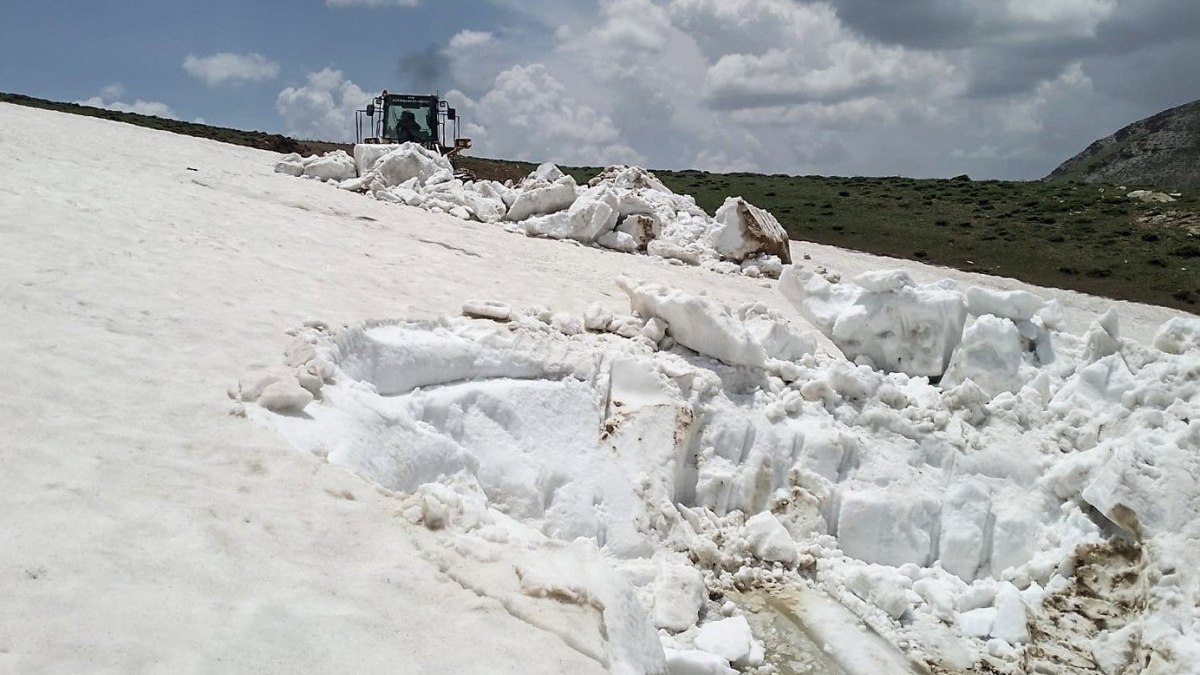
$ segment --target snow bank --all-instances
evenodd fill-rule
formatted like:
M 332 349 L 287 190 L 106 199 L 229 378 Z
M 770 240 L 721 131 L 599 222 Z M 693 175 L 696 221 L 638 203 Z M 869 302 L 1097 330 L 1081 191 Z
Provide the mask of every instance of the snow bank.
M 356 145 L 353 160 L 340 151 L 321 158 L 287 155 L 276 164 L 276 172 L 338 182 L 343 189 L 367 193 L 376 199 L 487 223 L 504 221 L 506 229 L 529 236 L 573 240 L 625 253 L 642 252 L 678 263 L 703 266 L 721 272 L 776 278 L 791 259 L 788 236 L 773 216 L 739 198 L 730 198 L 713 219 L 697 207 L 693 198 L 674 194 L 651 173 L 639 167 L 610 166 L 583 187 L 551 163 L 541 165 L 516 187 L 491 181 L 464 181 L 456 179 L 448 159 L 412 143 L 399 145 Z
M 612 616 L 603 650 L 615 662 L 662 661 L 671 672 L 715 672 L 770 661 L 745 621 L 709 599 L 726 590 L 815 582 L 875 630 L 930 664 L 984 659 L 1003 672 L 1014 667 L 1027 645 L 1051 639 L 1029 631 L 1048 592 L 1066 592 L 1074 551 L 1115 535 L 1151 540 L 1167 555 L 1188 555 L 1200 533 L 1194 478 L 1200 470 L 1200 351 L 1172 354 L 1119 338 L 1115 316 L 1104 316 L 1085 337 L 1056 331 L 1055 307 L 1037 297 L 916 285 L 903 274 L 876 272 L 839 285 L 792 269 L 781 286 L 858 361 L 813 351 L 811 339 L 759 307 L 730 308 L 674 288 L 621 278 L 633 315 L 615 316 L 594 308 L 579 318 L 539 307 L 521 313 L 496 302 L 470 302 L 463 312 L 488 318 L 369 324 L 334 332 L 310 331 L 287 363 L 327 376 L 303 415 L 250 411 L 302 447 L 401 493 L 437 494 L 449 485 L 476 513 L 422 502 L 413 520 L 482 538 L 502 524 L 510 541 L 584 542 L 582 567 L 610 565 L 631 585 L 599 584 L 628 613 Z M 1192 591 L 1176 590 L 1124 618 L 1162 655 L 1195 638 L 1180 620 L 1196 614 Z M 601 591 L 573 575 L 568 582 L 539 582 L 536 587 L 587 605 Z M 940 386 L 902 371 L 909 362 L 923 375 L 948 363 Z M 844 340 L 847 321 L 868 331 L 853 351 Z M 646 647 L 648 625 L 668 631 L 662 647 Z M 248 377 L 241 388 L 249 401 L 262 380 Z M 894 368 L 871 369 L 862 356 Z M 968 310 L 981 313 L 964 331 Z

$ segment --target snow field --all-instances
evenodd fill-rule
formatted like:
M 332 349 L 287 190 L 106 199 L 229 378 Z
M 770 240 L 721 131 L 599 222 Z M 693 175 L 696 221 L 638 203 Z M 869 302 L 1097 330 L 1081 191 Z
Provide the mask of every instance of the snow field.
M 2 104 L 0 108 L 0 308 L 7 319 L 0 340 L 14 384 L 0 392 L 0 422 L 8 450 L 0 477 L 0 547 L 6 553 L 0 584 L 0 673 L 334 672 L 393 673 L 415 667 L 427 673 L 599 673 L 608 669 L 527 617 L 597 616 L 592 604 L 565 606 L 553 597 L 520 594 L 506 548 L 492 562 L 464 556 L 426 528 L 399 517 L 397 497 L 318 459 L 293 452 L 278 434 L 229 415 L 224 389 L 253 364 L 285 369 L 277 336 L 315 316 L 339 325 L 372 316 L 433 317 L 482 294 L 549 304 L 578 316 L 598 298 L 611 312 L 626 302 L 610 281 L 620 270 L 748 302 L 761 292 L 763 281 L 665 265 L 647 258 L 517 236 L 495 228 L 372 200 L 313 181 L 297 180 L 272 172 L 269 153 L 100 120 Z M 470 590 L 441 571 L 444 565 L 475 584 Z M 79 141 L 46 147 L 44 139 L 66 134 Z M 784 302 L 766 301 L 777 311 L 791 312 Z
M 965 588 L 935 569 L 903 565 L 883 570 L 911 605 L 899 621 L 853 593 L 841 577 L 863 563 L 847 558 L 828 535 L 796 540 L 796 569 L 754 557 L 743 514 L 710 515 L 694 506 L 676 509 L 698 535 L 686 551 L 661 549 L 651 558 L 616 559 L 590 542 L 558 542 L 490 507 L 493 541 L 467 530 L 460 513 L 481 511 L 455 487 L 465 506 L 433 482 L 410 494 L 389 492 L 313 456 L 291 452 L 279 434 L 231 416 L 222 391 L 252 363 L 283 370 L 305 390 L 299 366 L 288 366 L 277 336 L 315 316 L 336 327 L 384 315 L 430 320 L 483 296 L 521 308 L 543 305 L 553 331 L 605 325 L 637 338 L 650 322 L 628 315 L 628 297 L 612 283 L 621 272 L 737 308 L 761 302 L 803 337 L 809 324 L 765 281 L 506 233 L 503 229 L 369 199 L 313 181 L 297 181 L 271 171 L 271 153 L 6 104 L 0 106 L 0 233 L 0 307 L 10 319 L 0 337 L 13 385 L 0 392 L 0 421 L 10 448 L 0 480 L 1 542 L 7 565 L 0 577 L 0 672 L 293 672 L 578 673 L 611 671 L 613 663 L 686 661 L 696 628 L 659 635 L 659 653 L 642 630 L 660 587 L 671 607 L 699 575 L 710 595 L 696 611 L 699 623 L 743 615 L 770 653 L 794 641 L 761 618 L 796 612 L 822 643 L 798 664 L 825 663 L 832 654 L 849 672 L 898 672 L 889 644 L 967 662 L 978 656 L 1053 672 L 1063 653 L 1111 672 L 1144 658 L 1159 672 L 1188 672 L 1195 662 L 1192 525 L 1173 535 L 1146 534 L 1141 547 L 1120 547 L 1119 536 L 1077 550 L 1054 575 L 1076 572 L 1028 613 L 1031 639 L 1022 656 L 996 638 L 963 640 L 954 629 L 955 614 L 994 606 L 1000 582 L 980 578 Z M 1111 306 L 1120 310 L 1119 350 L 1140 384 L 1148 363 L 1180 388 L 1194 377 L 1131 342 L 1151 344 L 1158 326 L 1180 313 L 795 242 L 792 250 L 847 276 L 900 264 L 920 284 L 951 277 L 966 286 L 1028 291 L 1060 301 L 1069 332 L 1080 336 Z M 1069 501 L 1134 427 L 1163 413 L 1162 437 L 1149 439 L 1150 461 L 1165 447 L 1186 464 L 1195 452 L 1173 445 L 1176 411 L 1157 393 L 1138 399 L 1136 384 L 1124 426 L 1051 419 L 1047 433 L 1106 446 L 1046 480 Z M 1163 471 L 1154 487 L 1128 486 L 1159 496 L 1158 528 L 1191 506 Z M 776 519 L 791 532 L 798 513 L 820 514 L 819 485 L 812 481 Z M 335 371 L 303 413 L 313 416 L 346 381 Z M 969 455 L 974 469 L 1012 467 L 1003 451 Z M 620 648 L 604 640 L 600 621 L 612 621 Z M 1148 472 L 1145 448 L 1134 458 L 1131 476 Z M 542 559 L 579 573 L 542 574 Z M 654 326 L 650 334 L 670 346 L 670 327 Z M 875 625 L 887 637 L 880 649 L 868 648 Z M 821 336 L 815 358 L 830 358 L 831 343 Z M 619 605 L 631 586 L 641 608 Z M 44 139 L 65 134 L 79 142 L 47 145 Z M 752 598 L 780 603 L 751 611 Z M 626 340 L 593 334 L 562 339 Z M 1023 574 L 1008 580 L 1026 595 Z M 249 415 L 274 415 L 250 403 Z M 1091 342 L 1103 348 L 1107 328 Z M 1171 340 L 1188 345 L 1183 328 Z

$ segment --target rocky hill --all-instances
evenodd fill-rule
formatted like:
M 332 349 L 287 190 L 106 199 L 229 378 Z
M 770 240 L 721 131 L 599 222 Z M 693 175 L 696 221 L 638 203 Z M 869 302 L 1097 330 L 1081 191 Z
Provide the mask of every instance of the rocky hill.
M 1124 127 L 1111 136 L 1098 140 L 1054 170 L 1046 180 L 1078 180 L 1091 183 L 1112 183 L 1169 188 L 1200 186 L 1200 99 L 1159 113 Z

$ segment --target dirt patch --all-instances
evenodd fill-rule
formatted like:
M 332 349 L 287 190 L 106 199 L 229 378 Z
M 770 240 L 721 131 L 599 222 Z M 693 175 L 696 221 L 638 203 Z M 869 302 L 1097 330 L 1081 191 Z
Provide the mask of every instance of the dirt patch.
M 1022 673 L 1059 673 L 1066 675 L 1103 673 L 1091 646 L 1102 632 L 1117 633 L 1146 610 L 1149 583 L 1146 578 L 1143 560 L 1143 551 L 1140 545 L 1120 540 L 1080 547 L 1075 556 L 1075 573 L 1069 586 L 1045 598 L 1042 611 L 1029 623 L 1031 642 L 1026 650 Z M 1135 633 L 1115 652 L 1124 665 L 1114 673 L 1141 673 L 1152 656 Z

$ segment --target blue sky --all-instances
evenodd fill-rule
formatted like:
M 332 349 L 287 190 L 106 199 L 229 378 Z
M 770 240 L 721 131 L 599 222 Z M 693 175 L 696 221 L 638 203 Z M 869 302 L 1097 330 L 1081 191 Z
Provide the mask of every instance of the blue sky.
M 273 106 L 282 84 L 303 82 L 308 73 L 330 67 L 344 69 L 367 89 L 403 87 L 397 63 L 404 53 L 446 43 L 457 31 L 474 26 L 485 28 L 500 20 L 501 11 L 491 4 L 470 2 L 426 4 L 413 7 L 330 7 L 321 2 L 298 2 L 294 0 L 206 0 L 202 2 L 178 0 L 41 0 L 32 3 L 4 2 L 0 9 L 0 90 L 58 100 L 81 101 L 101 93 L 103 88 L 118 84 L 124 89 L 122 100 L 163 101 L 183 119 L 201 118 L 225 126 L 282 130 L 283 123 Z M 210 88 L 185 72 L 181 65 L 188 54 L 201 56 L 222 53 L 259 53 L 280 65 L 279 76 L 266 83 L 247 83 Z
M 631 161 L 652 167 L 832 174 L 1037 178 L 1097 138 L 1129 122 L 1199 97 L 1200 3 L 1184 0 L 405 0 L 9 1 L 0 4 L 0 90 L 328 140 L 345 140 L 353 136 L 353 113 L 376 91 L 442 91 L 463 113 L 479 156 L 594 164 Z

